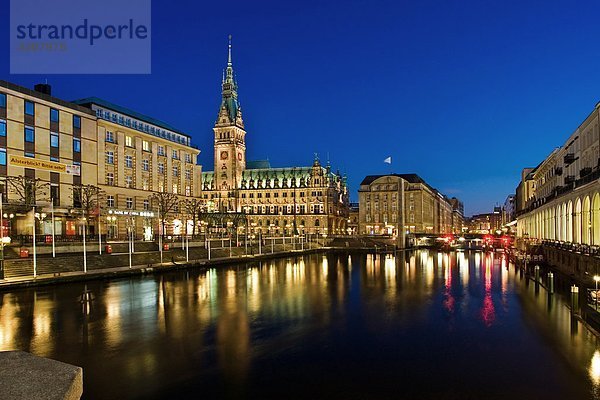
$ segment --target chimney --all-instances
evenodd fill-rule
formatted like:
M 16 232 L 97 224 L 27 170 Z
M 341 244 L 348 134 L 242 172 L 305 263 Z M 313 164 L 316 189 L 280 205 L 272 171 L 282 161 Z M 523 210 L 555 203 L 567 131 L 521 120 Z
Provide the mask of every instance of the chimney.
M 51 85 L 50 85 L 46 83 L 42 84 L 37 84 L 34 86 L 34 90 L 36 91 L 50 96 L 51 94 Z

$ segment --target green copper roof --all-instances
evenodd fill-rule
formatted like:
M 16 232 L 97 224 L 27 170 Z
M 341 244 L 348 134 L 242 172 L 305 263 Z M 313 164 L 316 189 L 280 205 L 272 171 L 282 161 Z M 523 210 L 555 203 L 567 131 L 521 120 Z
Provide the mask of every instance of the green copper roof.
M 306 182 L 310 182 L 312 170 L 316 167 L 310 166 L 303 167 L 273 168 L 263 168 L 247 169 L 243 171 L 242 180 L 248 183 L 252 180 L 257 181 L 263 181 L 268 180 L 272 187 L 276 186 L 275 181 L 276 179 L 281 186 L 285 180 L 286 185 L 291 187 L 291 181 L 293 178 L 297 179 L 297 184 L 300 185 L 302 179 Z M 328 178 L 333 182 L 339 180 L 342 186 L 345 186 L 346 182 L 340 175 L 327 171 L 327 168 L 318 166 L 322 172 L 322 176 Z M 214 180 L 214 171 L 206 171 L 202 173 L 202 180 L 204 184 L 211 184 Z

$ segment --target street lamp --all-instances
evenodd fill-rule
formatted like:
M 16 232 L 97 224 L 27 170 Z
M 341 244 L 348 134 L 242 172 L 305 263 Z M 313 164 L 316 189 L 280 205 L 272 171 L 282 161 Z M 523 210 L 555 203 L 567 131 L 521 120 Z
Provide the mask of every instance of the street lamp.
M 83 226 L 83 263 L 84 273 L 87 273 L 87 260 L 86 241 L 87 225 L 86 218 L 84 217 L 82 218 Z
M 595 282 L 595 308 L 597 312 L 598 310 L 598 283 L 600 280 L 600 276 L 598 275 L 594 275 L 593 278 Z
M 272 223 L 270 223 L 268 227 L 268 231 L 271 238 L 271 252 L 273 255 L 274 251 L 274 232 L 273 234 L 274 228 L 274 224 Z
M 40 219 L 40 220 L 45 218 L 47 214 L 43 213 L 36 213 L 35 211 L 35 207 L 34 205 L 32 209 L 33 217 L 33 223 L 32 227 L 33 233 L 33 265 L 34 279 L 37 275 L 37 260 L 36 239 L 36 228 L 37 220 Z
M 0 193 L 0 280 L 4 280 L 4 231 L 3 210 L 3 193 Z

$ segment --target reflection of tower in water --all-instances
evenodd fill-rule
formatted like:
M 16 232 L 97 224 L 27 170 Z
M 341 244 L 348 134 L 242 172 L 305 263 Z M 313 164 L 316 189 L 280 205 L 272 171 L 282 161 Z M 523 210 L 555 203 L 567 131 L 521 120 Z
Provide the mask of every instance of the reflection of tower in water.
M 218 281 L 219 309 L 219 316 L 217 320 L 216 333 L 218 363 L 226 378 L 232 380 L 237 383 L 245 380 L 250 362 L 250 331 L 246 306 L 247 301 L 246 294 L 246 279 L 238 279 L 237 272 L 229 269 Z

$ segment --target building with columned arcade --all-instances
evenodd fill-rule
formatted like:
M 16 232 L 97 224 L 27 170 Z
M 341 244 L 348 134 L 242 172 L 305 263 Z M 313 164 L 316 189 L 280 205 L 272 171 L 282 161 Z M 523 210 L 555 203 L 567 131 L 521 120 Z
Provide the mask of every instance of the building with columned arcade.
M 584 245 L 600 245 L 600 143 L 599 139 L 600 103 L 598 103 L 592 111 L 559 148 L 553 150 L 538 166 L 522 177 L 519 188 L 529 187 L 528 194 L 516 203 L 517 223 L 517 236 L 534 241 L 544 240 Z

